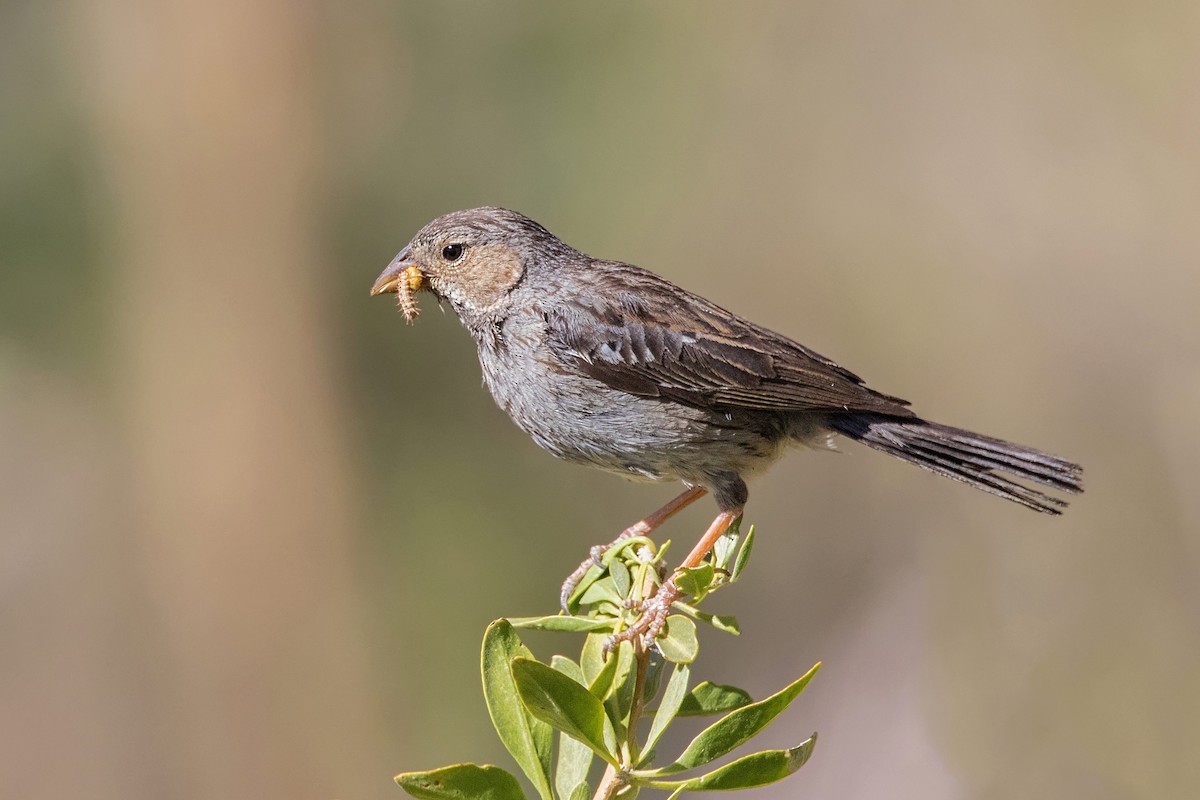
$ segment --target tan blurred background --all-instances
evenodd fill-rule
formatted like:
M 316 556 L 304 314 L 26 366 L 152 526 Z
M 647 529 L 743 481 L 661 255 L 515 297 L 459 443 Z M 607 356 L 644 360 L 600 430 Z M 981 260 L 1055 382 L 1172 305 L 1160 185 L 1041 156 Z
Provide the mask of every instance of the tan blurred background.
M 780 746 L 822 733 L 813 761 L 790 782 L 754 793 L 758 798 L 1191 798 L 1200 790 L 1200 8 L 1173 2 L 845 3 L 289 3 L 282 0 L 57 0 L 0 5 L 0 779 L 3 798 L 399 798 L 392 773 L 464 760 L 510 764 L 487 723 L 477 679 L 478 640 L 492 617 L 553 611 L 559 581 L 582 553 L 675 493 L 555 462 L 517 431 L 482 390 L 469 337 L 429 302 L 415 327 L 366 291 L 377 273 L 423 222 L 451 209 L 494 203 L 521 209 L 585 251 L 640 263 L 828 354 L 935 418 L 1067 454 L 1086 464 L 1088 491 L 1061 520 L 1042 517 L 848 445 L 844 456 L 797 452 L 751 486 L 749 517 L 762 533 L 749 580 L 713 602 L 741 615 L 742 638 L 710 634 L 698 673 L 766 694 L 822 659 L 822 675 L 765 739 Z M 694 536 L 713 510 L 705 503 L 669 528 L 676 540 Z

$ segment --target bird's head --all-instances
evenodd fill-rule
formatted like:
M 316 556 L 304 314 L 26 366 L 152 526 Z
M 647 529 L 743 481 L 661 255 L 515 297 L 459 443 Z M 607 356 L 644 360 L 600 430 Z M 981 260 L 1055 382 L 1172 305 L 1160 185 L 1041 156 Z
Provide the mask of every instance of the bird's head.
M 496 207 L 483 207 L 446 214 L 425 225 L 391 262 L 374 283 L 370 294 L 397 293 L 406 319 L 410 321 L 417 315 L 416 291 L 426 290 L 447 301 L 465 323 L 496 317 L 504 312 L 510 292 L 521 282 L 529 266 L 572 250 L 536 222 L 516 212 Z

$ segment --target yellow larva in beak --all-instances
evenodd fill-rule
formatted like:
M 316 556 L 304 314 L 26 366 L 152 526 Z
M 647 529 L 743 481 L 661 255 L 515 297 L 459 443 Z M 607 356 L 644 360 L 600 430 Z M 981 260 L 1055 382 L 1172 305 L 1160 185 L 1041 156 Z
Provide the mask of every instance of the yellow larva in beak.
M 405 318 L 406 322 L 411 323 L 420 312 L 415 293 L 423 286 L 424 276 L 416 266 L 410 266 L 404 270 L 398 283 L 398 305 Z
M 411 322 L 420 313 L 415 293 L 424 287 L 426 282 L 424 275 L 416 265 L 408 261 L 409 250 L 405 248 L 388 266 L 378 278 L 370 290 L 372 296 L 384 293 L 395 292 L 398 296 L 398 304 L 407 322 Z

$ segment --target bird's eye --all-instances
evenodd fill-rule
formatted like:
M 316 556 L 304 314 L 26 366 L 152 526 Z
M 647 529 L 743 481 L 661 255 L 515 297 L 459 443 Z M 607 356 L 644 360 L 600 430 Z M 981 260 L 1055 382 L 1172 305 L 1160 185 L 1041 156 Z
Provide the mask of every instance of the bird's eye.
M 464 250 L 464 245 L 460 243 L 453 243 L 443 247 L 441 254 L 444 260 L 451 262 L 456 262 L 462 257 Z

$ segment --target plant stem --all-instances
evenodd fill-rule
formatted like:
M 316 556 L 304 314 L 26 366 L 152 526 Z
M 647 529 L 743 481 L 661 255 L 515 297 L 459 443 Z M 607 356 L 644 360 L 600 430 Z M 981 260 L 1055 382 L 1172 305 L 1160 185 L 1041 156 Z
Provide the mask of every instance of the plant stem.
M 628 751 L 630 759 L 629 769 L 636 769 L 640 760 L 640 748 L 637 741 L 637 724 L 644 706 L 644 697 L 650 652 L 638 638 L 632 644 L 634 648 L 636 669 L 633 695 L 630 706 L 627 734 Z
M 610 764 L 607 767 L 600 783 L 593 797 L 593 800 L 613 800 L 618 792 L 625 786 L 625 782 L 620 773 L 615 767 Z
M 627 729 L 627 750 L 630 760 L 628 769 L 636 769 L 641 758 L 640 749 L 637 740 L 637 725 L 645 703 L 644 695 L 649 662 L 650 650 L 638 636 L 631 643 L 633 647 L 636 667 L 635 680 L 630 707 Z M 656 587 L 655 577 L 648 563 L 642 578 L 642 584 L 640 588 L 640 600 L 652 595 Z

